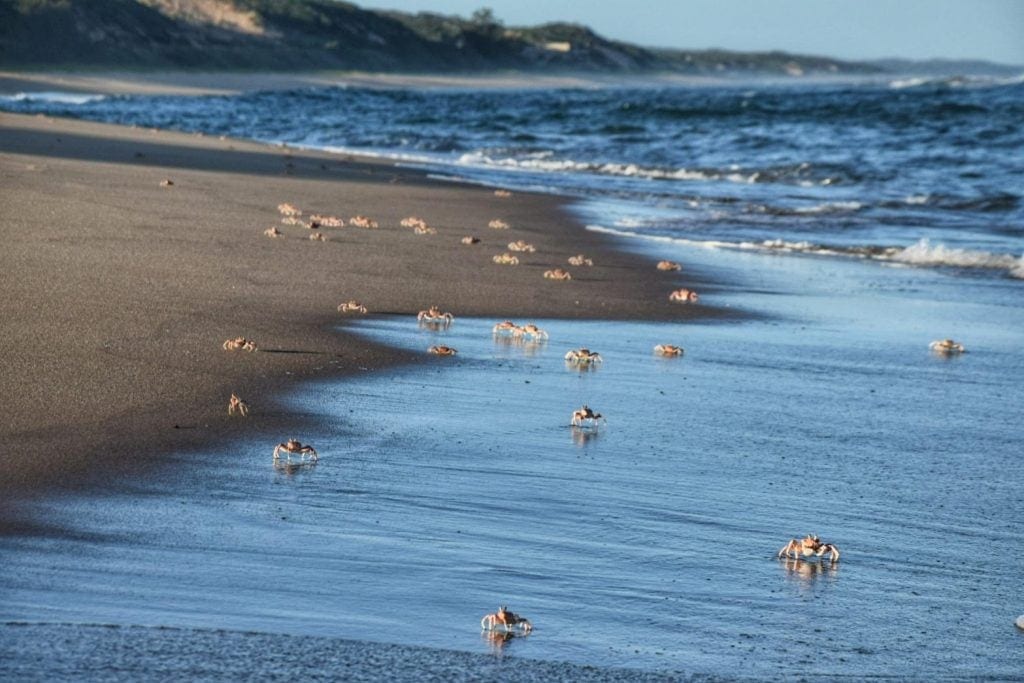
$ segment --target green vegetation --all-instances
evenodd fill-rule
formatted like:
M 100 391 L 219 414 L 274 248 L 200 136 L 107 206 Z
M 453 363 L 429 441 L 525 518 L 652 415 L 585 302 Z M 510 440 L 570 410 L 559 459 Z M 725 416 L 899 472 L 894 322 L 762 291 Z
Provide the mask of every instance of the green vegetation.
M 507 27 L 486 7 L 467 18 L 427 13 L 415 14 L 369 11 L 349 3 L 323 0 L 0 0 L 0 66 L 11 68 L 139 69 L 162 68 L 257 70 L 346 70 L 460 73 L 505 70 L 559 72 L 634 73 L 663 71 L 694 74 L 738 71 L 786 74 L 875 71 L 870 65 L 779 53 L 751 54 L 720 51 L 683 51 L 645 48 L 603 38 L 582 25 L 556 23 L 533 27 Z

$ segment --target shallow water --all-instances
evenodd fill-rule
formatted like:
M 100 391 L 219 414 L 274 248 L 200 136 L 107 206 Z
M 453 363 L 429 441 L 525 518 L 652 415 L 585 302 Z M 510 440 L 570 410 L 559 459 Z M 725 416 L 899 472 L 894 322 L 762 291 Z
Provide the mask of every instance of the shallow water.
M 357 323 L 357 331 L 389 344 L 416 349 L 443 342 L 460 350 L 455 358 L 425 357 L 422 366 L 315 384 L 286 399 L 291 409 L 320 418 L 320 430 L 297 436 L 322 451 L 319 465 L 289 476 L 272 469 L 269 443 L 241 441 L 227 450 L 183 456 L 173 475 L 102 500 L 86 497 L 39 503 L 39 511 L 77 535 L 4 539 L 0 554 L 7 578 L 0 590 L 0 620 L 160 625 L 316 635 L 486 653 L 498 649 L 479 633 L 478 618 L 504 603 L 532 619 L 536 631 L 503 647 L 517 657 L 659 671 L 762 676 L 796 675 L 1014 677 L 1024 670 L 1024 635 L 1014 627 L 1024 572 L 1024 464 L 1019 457 L 1024 314 L 1012 280 L 958 278 L 939 272 L 816 258 L 780 258 L 635 242 L 634 246 L 716 270 L 736 287 L 706 294 L 711 303 L 766 313 L 766 318 L 723 324 L 654 324 L 544 320 L 550 341 L 532 346 L 495 342 L 489 320 L 458 319 L 448 331 L 423 330 L 408 318 L 380 317 Z M 785 562 L 773 557 L 786 540 L 812 532 L 840 547 L 843 559 L 836 565 Z M 561 356 L 578 345 L 600 351 L 605 363 L 590 373 L 567 368 Z M 573 432 L 569 413 L 585 402 L 609 420 L 594 433 Z M 930 354 L 928 342 L 948 335 L 966 342 L 970 353 L 951 359 Z M 660 359 L 651 349 L 663 341 L 686 347 L 683 359 Z

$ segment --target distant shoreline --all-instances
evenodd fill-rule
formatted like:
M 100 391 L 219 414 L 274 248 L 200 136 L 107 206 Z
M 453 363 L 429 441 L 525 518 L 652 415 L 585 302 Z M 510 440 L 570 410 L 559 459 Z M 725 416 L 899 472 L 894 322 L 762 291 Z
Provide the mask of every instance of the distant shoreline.
M 345 87 L 435 89 L 480 89 L 509 90 L 575 88 L 707 86 L 763 84 L 812 84 L 877 82 L 892 79 L 889 74 L 794 77 L 755 77 L 746 75 L 734 77 L 690 76 L 670 73 L 639 75 L 552 74 L 544 75 L 504 72 L 470 75 L 441 75 L 332 71 L 288 72 L 197 71 L 177 70 L 128 71 L 0 70 L 0 94 L 9 94 L 56 91 L 113 95 L 179 95 L 184 96 L 225 95 L 264 90 L 285 90 L 308 87 Z

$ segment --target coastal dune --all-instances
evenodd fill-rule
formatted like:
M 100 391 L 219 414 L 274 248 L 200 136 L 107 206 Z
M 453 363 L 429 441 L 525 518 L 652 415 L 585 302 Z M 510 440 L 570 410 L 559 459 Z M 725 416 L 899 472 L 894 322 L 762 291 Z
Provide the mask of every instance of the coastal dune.
M 690 273 L 659 273 L 647 258 L 613 250 L 607 236 L 585 231 L 567 210 L 566 200 L 542 195 L 496 196 L 490 189 L 443 182 L 378 160 L 297 151 L 247 142 L 59 119 L 0 114 L 0 221 L 4 293 L 0 337 L 6 367 L 0 377 L 4 431 L 0 461 L 0 499 L 6 503 L 48 487 L 117 486 L 120 479 L 160 465 L 158 454 L 184 450 L 243 431 L 266 433 L 268 446 L 302 433 L 303 419 L 274 406 L 274 396 L 306 378 L 415 361 L 421 356 L 386 348 L 336 329 L 345 318 L 335 310 L 340 302 L 356 298 L 374 312 L 410 316 L 434 303 L 458 316 L 594 318 L 673 320 L 722 313 L 706 307 L 670 304 L 666 293 L 680 285 L 703 287 Z M 282 225 L 276 207 L 281 202 L 346 219 L 361 213 L 379 221 L 380 229 L 324 229 L 328 242 L 311 241 L 306 227 Z M 517 267 L 494 265 L 491 258 L 519 238 L 537 246 Z M 246 420 L 228 417 L 226 407 L 232 391 L 250 403 L 254 414 Z M 239 336 L 257 341 L 259 353 L 222 351 L 223 340 Z M 409 214 L 424 218 L 438 234 L 418 235 L 398 223 Z M 13 531 L 42 520 L 24 520 L 8 508 L 0 530 Z M 554 266 L 573 271 L 571 282 L 552 282 L 541 275 Z M 594 260 L 594 267 L 570 268 L 565 259 L 581 251 Z M 498 218 L 511 224 L 508 230 L 488 229 L 488 221 Z M 270 239 L 262 234 L 271 225 L 283 230 L 284 238 Z M 465 247 L 459 238 L 472 234 L 482 243 Z

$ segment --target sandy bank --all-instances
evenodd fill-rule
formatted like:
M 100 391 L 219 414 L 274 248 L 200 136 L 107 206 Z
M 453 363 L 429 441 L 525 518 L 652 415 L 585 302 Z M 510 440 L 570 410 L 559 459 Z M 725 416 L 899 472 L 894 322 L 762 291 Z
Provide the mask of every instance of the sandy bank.
M 0 94 L 49 91 L 84 92 L 102 94 L 187 95 L 233 94 L 262 90 L 284 90 L 307 87 L 344 86 L 374 88 L 458 88 L 491 89 L 588 88 L 653 85 L 665 87 L 692 84 L 709 84 L 723 81 L 709 77 L 652 74 L 639 77 L 605 76 L 589 74 L 544 75 L 513 73 L 462 75 L 338 72 L 283 73 L 267 72 L 212 72 L 188 71 L 111 72 L 28 71 L 0 71 Z
M 273 407 L 272 395 L 302 378 L 332 372 L 351 372 L 418 359 L 336 332 L 338 302 L 356 297 L 373 311 L 411 316 L 434 302 L 459 315 L 503 317 L 597 317 L 675 319 L 714 311 L 668 303 L 671 287 L 694 283 L 683 275 L 657 272 L 646 259 L 614 251 L 606 237 L 581 230 L 554 197 L 518 195 L 503 200 L 487 189 L 444 183 L 380 162 L 285 150 L 251 143 L 40 117 L 0 115 L 0 225 L 4 298 L 0 302 L 5 371 L 0 376 L 4 418 L 0 462 L 0 500 L 48 485 L 81 485 L 85 473 L 102 486 L 116 486 L 116 477 L 156 463 L 150 454 L 183 449 L 242 430 L 265 430 L 269 447 L 284 437 L 303 434 L 299 420 Z M 344 218 L 366 213 L 380 222 L 380 230 L 329 229 L 327 243 L 309 241 L 307 228 L 280 225 L 276 207 L 281 201 Z M 490 258 L 518 238 L 537 246 L 516 268 L 494 265 Z M 254 415 L 243 421 L 226 416 L 227 398 L 234 391 L 252 403 Z M 257 340 L 262 351 L 254 354 L 223 352 L 222 341 L 240 335 Z M 421 237 L 398 223 L 407 215 L 423 216 L 439 233 Z M 572 282 L 549 282 L 541 274 L 556 265 L 574 270 Z M 568 268 L 565 258 L 582 251 L 595 260 L 594 268 Z M 277 224 L 285 233 L 284 239 L 267 239 L 262 231 Z M 509 231 L 487 228 L 493 217 L 511 223 Z M 472 248 L 459 243 L 469 233 L 483 241 Z

